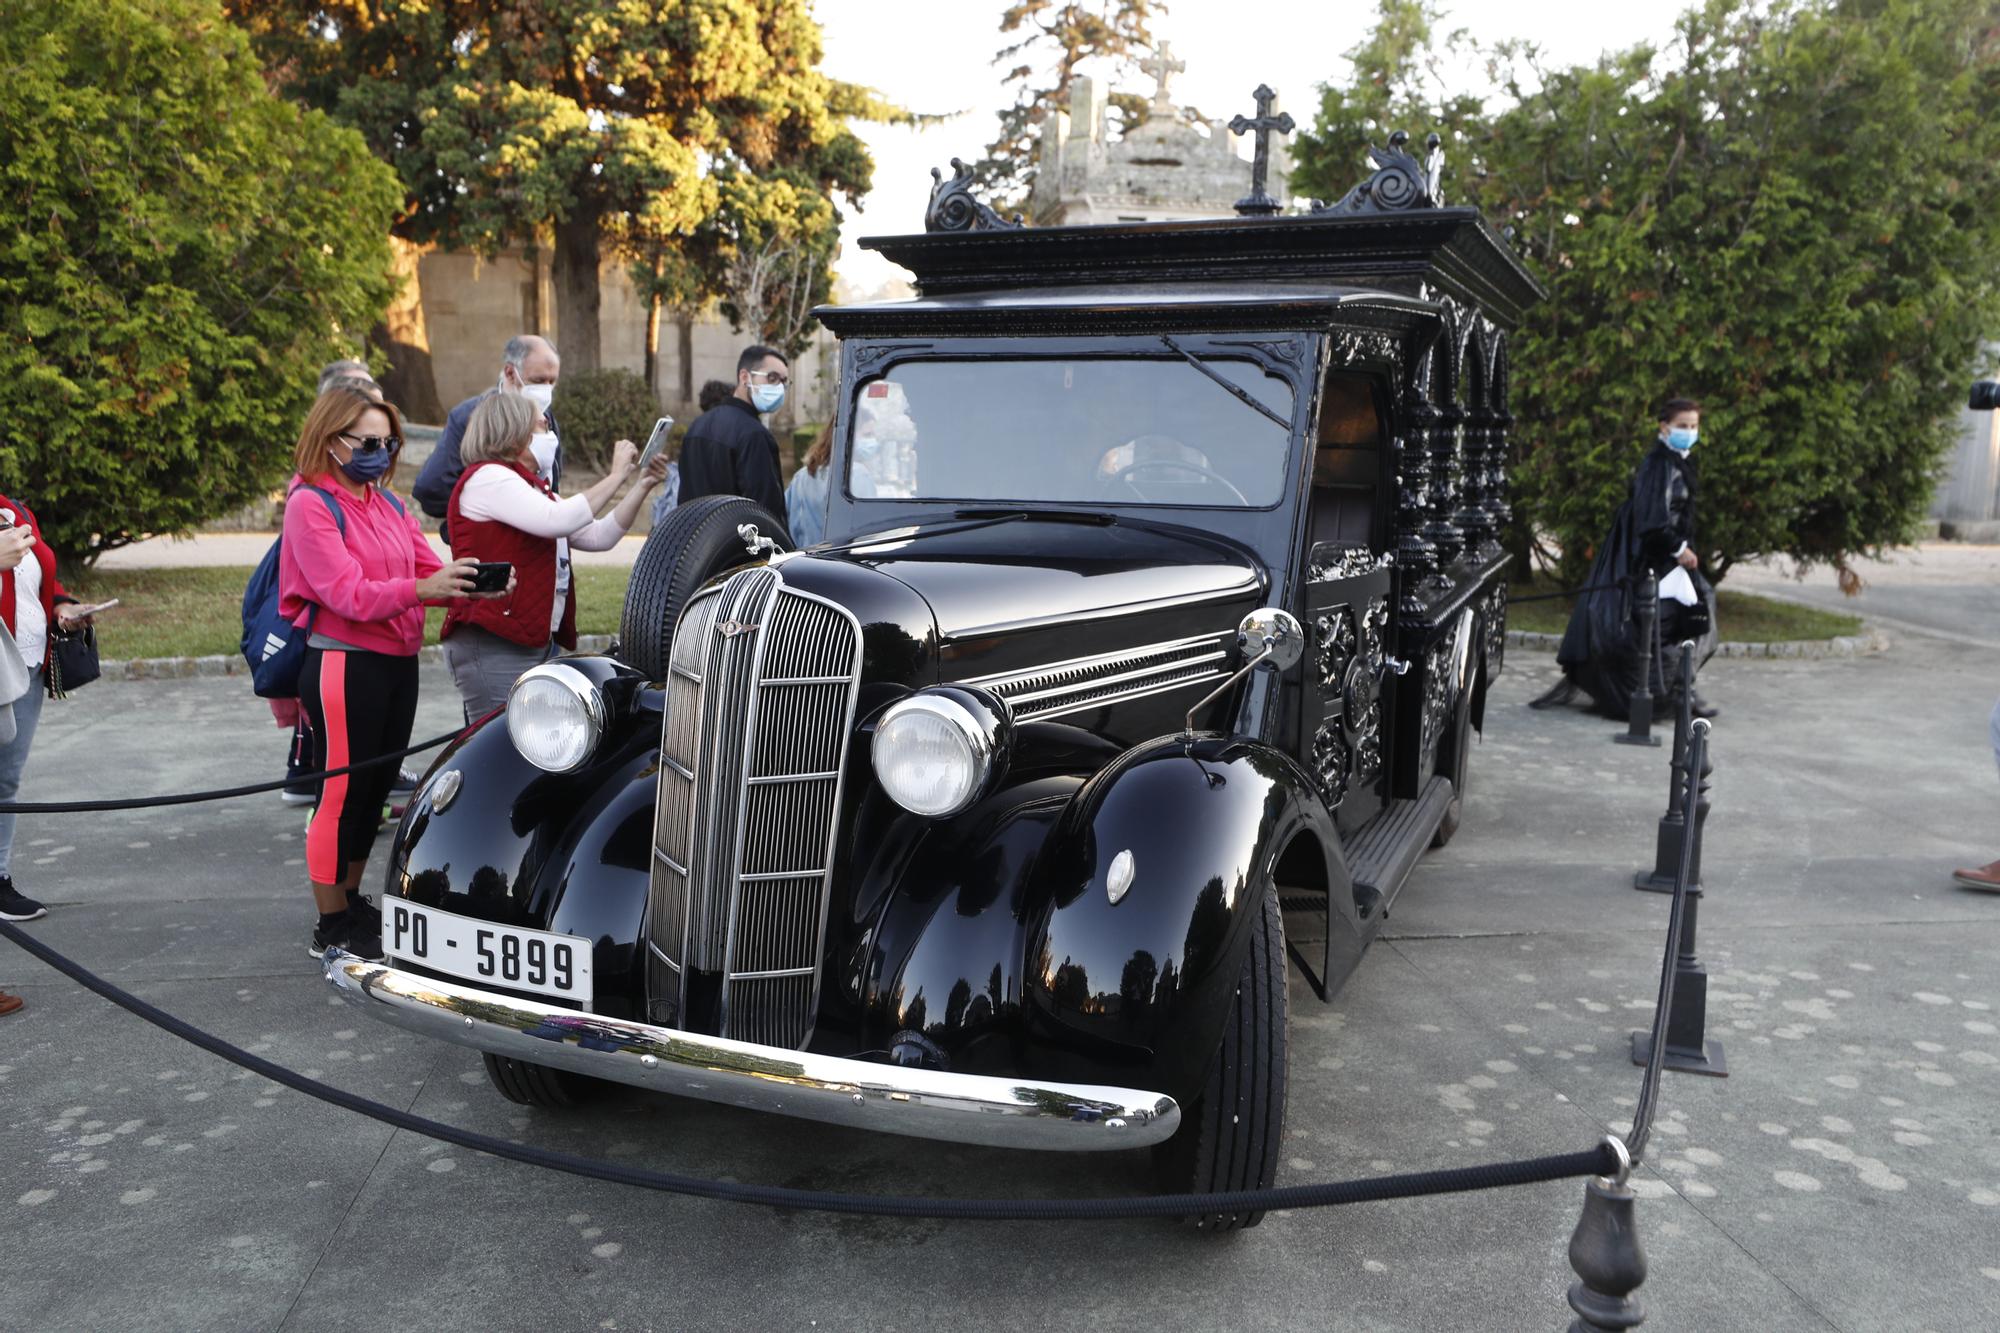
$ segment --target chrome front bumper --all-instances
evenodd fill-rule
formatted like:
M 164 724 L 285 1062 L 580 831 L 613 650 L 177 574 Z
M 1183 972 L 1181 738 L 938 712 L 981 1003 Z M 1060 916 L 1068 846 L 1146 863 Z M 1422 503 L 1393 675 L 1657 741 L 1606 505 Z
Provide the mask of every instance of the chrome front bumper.
M 1063 1151 L 1108 1151 L 1148 1146 L 1169 1139 L 1180 1123 L 1180 1108 L 1166 1095 L 1109 1086 L 1019 1082 L 1005 1078 L 911 1068 L 759 1045 L 601 1016 L 466 987 L 328 950 L 323 973 L 340 996 L 385 1021 L 421 1034 L 520 1060 L 667 1093 L 870 1130 L 976 1145 Z

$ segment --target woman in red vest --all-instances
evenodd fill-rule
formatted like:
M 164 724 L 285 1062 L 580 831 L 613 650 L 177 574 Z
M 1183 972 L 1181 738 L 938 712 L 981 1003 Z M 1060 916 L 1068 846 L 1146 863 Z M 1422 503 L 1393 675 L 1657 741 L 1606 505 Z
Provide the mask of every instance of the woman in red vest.
M 610 515 L 594 517 L 635 473 L 638 449 L 629 439 L 616 442 L 610 474 L 582 493 L 559 499 L 538 472 L 530 445 L 540 412 L 532 400 L 515 394 L 490 394 L 473 413 L 460 447 L 466 466 L 450 497 L 446 519 L 455 558 L 512 563 L 516 582 L 510 596 L 451 605 L 443 628 L 444 654 L 471 721 L 501 708 L 518 675 L 576 645 L 576 616 L 568 550 L 609 550 L 632 526 L 648 493 L 666 477 L 666 459 L 656 459 Z
M 18 502 L 0 494 L 0 623 L 4 623 L 30 675 L 28 692 L 14 703 L 12 737 L 0 745 L 0 803 L 17 799 L 23 770 L 35 735 L 45 689 L 51 629 L 71 630 L 86 622 L 73 616 L 68 608 L 76 602 L 56 578 L 56 556 L 44 541 L 34 515 Z M 31 921 L 46 914 L 42 904 L 18 892 L 11 878 L 10 859 L 16 816 L 0 813 L 0 919 L 15 922 Z M 0 992 L 0 1014 L 19 1007 L 18 1001 Z

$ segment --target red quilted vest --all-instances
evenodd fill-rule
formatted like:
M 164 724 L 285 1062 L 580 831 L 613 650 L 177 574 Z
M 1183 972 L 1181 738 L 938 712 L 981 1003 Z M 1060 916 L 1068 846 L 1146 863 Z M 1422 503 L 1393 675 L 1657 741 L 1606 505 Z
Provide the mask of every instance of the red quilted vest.
M 451 600 L 440 636 L 448 638 L 461 626 L 470 624 L 523 646 L 534 647 L 548 643 L 557 571 L 557 539 L 534 536 L 504 523 L 467 518 L 461 511 L 461 497 L 467 481 L 483 467 L 510 468 L 544 494 L 554 495 L 536 472 L 518 464 L 484 460 L 465 469 L 454 488 L 446 513 L 454 558 L 510 562 L 514 567 L 517 588 L 510 598 Z M 574 650 L 577 643 L 574 585 L 553 638 L 565 650 Z

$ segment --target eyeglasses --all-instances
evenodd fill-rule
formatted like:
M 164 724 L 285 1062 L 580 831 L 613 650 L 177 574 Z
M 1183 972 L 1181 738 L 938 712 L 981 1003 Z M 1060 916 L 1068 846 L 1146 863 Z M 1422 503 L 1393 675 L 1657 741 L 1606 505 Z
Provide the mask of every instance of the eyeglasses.
M 358 452 L 373 452 L 380 449 L 399 450 L 403 442 L 399 436 L 362 436 L 340 431 L 338 437 L 351 442 L 351 447 Z
M 747 373 L 752 382 L 758 382 L 760 375 L 764 383 L 782 385 L 788 385 L 788 378 L 784 372 L 772 371 L 751 371 Z

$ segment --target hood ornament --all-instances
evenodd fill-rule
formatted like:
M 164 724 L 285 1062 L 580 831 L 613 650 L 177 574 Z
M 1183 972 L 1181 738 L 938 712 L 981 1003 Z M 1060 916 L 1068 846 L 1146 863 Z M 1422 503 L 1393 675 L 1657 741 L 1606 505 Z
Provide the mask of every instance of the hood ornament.
M 751 557 L 777 555 L 782 548 L 776 539 L 762 535 L 756 523 L 744 523 L 737 526 L 736 533 Z
M 748 623 L 733 619 L 729 619 L 716 624 L 715 629 L 718 635 L 726 640 L 756 632 L 761 626 L 757 623 Z

